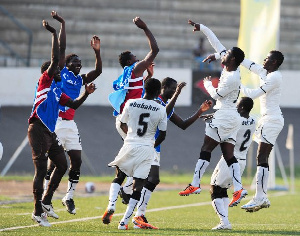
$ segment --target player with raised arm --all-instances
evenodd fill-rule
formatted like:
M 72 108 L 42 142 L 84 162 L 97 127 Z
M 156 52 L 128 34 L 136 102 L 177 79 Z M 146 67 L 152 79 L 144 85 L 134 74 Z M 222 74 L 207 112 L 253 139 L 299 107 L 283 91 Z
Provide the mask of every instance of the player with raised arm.
M 267 189 L 269 170 L 268 158 L 279 134 L 283 128 L 284 124 L 284 119 L 280 107 L 280 101 L 282 86 L 282 73 L 278 70 L 284 59 L 283 54 L 279 51 L 274 50 L 269 52 L 269 53 L 265 59 L 263 65 L 259 65 L 247 59 L 242 62 L 243 66 L 260 77 L 260 87 L 255 89 L 250 89 L 242 86 L 242 92 L 253 99 L 260 97 L 260 111 L 261 117 L 258 122 L 258 127 L 255 133 L 255 140 L 258 144 L 257 159 L 256 187 L 256 191 L 255 195 L 251 201 L 241 207 L 243 209 L 249 212 L 254 212 L 264 208 L 270 207 L 270 202 L 267 196 Z
M 52 17 L 61 23 L 61 27 L 59 36 L 60 56 L 59 66 L 61 70 L 62 86 L 62 91 L 73 99 L 77 98 L 79 96 L 81 88 L 84 84 L 94 81 L 102 72 L 102 62 L 100 54 L 100 40 L 98 36 L 93 36 L 90 42 L 90 44 L 95 54 L 95 69 L 85 74 L 80 74 L 82 66 L 80 58 L 75 54 L 70 54 L 65 57 L 66 41 L 65 20 L 57 12 L 53 11 L 51 13 Z M 75 204 L 73 199 L 74 193 L 80 177 L 80 169 L 82 161 L 81 158 L 81 152 L 82 148 L 81 141 L 77 126 L 74 120 L 75 110 L 69 107 L 64 106 L 60 106 L 59 117 L 56 126 L 55 132 L 59 138 L 64 148 L 67 151 L 70 161 L 69 175 L 67 191 L 66 195 L 62 198 L 62 203 L 70 214 L 76 214 Z M 45 180 L 44 187 L 46 190 L 48 182 L 47 179 L 50 179 L 51 174 L 55 166 L 50 162 Z
M 31 145 L 33 162 L 35 169 L 35 173 L 33 181 L 34 210 L 31 218 L 41 226 L 51 226 L 47 219 L 47 215 L 57 219 L 58 215 L 54 211 L 51 201 L 54 193 L 67 169 L 67 163 L 63 148 L 60 143 L 54 131 L 59 111 L 59 105 L 66 106 L 76 109 L 85 101 L 89 94 L 94 92 L 96 86 L 92 83 L 86 87 L 85 92 L 77 99 L 73 100 L 61 91 L 60 84 L 61 79 L 60 74 L 60 70 L 58 66 L 59 60 L 59 48 L 56 30 L 45 21 L 43 21 L 43 27 L 49 31 L 52 35 L 52 42 L 51 61 L 44 63 L 41 68 L 41 75 L 36 88 L 34 102 L 31 114 L 29 119 L 28 136 L 30 147 Z M 47 162 L 48 156 L 56 167 L 52 175 L 46 192 L 43 197 L 43 181 L 47 171 Z
M 148 40 L 150 50 L 143 60 L 138 60 L 130 51 L 126 51 L 122 52 L 119 56 L 119 62 L 123 69 L 123 73 L 117 80 L 113 82 L 113 87 L 115 91 L 109 95 L 109 100 L 114 109 L 115 109 L 114 114 L 116 117 L 116 128 L 119 133 L 124 140 L 126 135 L 120 128 L 119 116 L 122 112 L 127 100 L 132 99 L 141 98 L 143 95 L 143 91 L 145 79 L 151 78 L 151 69 L 153 65 L 153 62 L 159 51 L 157 43 L 152 33 L 149 29 L 146 23 L 138 17 L 133 18 L 133 23 L 139 28 L 143 30 Z M 149 76 L 143 78 L 143 74 L 147 69 Z
M 141 196 L 141 192 L 144 185 L 144 181 L 148 176 L 155 153 L 156 153 L 154 147 L 158 146 L 165 139 L 167 126 L 167 116 L 165 107 L 155 101 L 159 94 L 161 89 L 161 84 L 159 80 L 151 78 L 145 82 L 145 94 L 143 98 L 128 100 L 120 117 L 121 127 L 124 133 L 127 134 L 123 145 L 115 159 L 115 160 L 108 164 L 116 167 L 116 176 L 111 185 L 109 193 L 109 203 L 105 212 L 102 217 L 103 224 L 109 224 L 116 207 L 116 202 L 118 197 L 118 193 L 126 176 L 133 176 L 133 192 L 129 201 L 125 214 L 119 224 L 118 229 L 124 230 L 128 229 L 128 223 Z M 161 132 L 155 141 L 154 137 L 157 127 Z
M 210 191 L 211 193 L 212 205 L 214 209 L 220 220 L 220 223 L 215 227 L 211 230 L 228 230 L 233 229 L 229 221 L 228 216 L 229 200 L 228 196 L 227 191 L 232 185 L 232 180 L 231 176 L 230 171 L 224 158 L 222 156 L 214 170 L 211 179 L 211 187 Z M 256 127 L 256 122 L 254 118 L 249 114 L 253 106 L 253 100 L 248 97 L 242 97 L 237 106 L 237 110 L 241 117 L 241 126 L 237 134 L 236 144 L 234 148 L 234 154 L 239 163 L 240 167 L 241 175 L 244 170 L 246 165 L 247 153 L 250 146 L 252 142 L 252 137 Z
M 217 89 L 213 87 L 210 76 L 205 78 L 204 79 L 204 86 L 212 98 L 216 100 L 216 104 L 213 108 L 217 110 L 215 113 L 211 122 L 206 124 L 206 131 L 203 144 L 201 149 L 200 156 L 196 165 L 192 182 L 183 191 L 179 192 L 179 195 L 186 196 L 200 190 L 200 184 L 201 178 L 210 162 L 211 156 L 211 152 L 220 144 L 221 150 L 224 158 L 229 168 L 233 182 L 234 190 L 233 198 L 229 206 L 234 206 L 238 204 L 242 198 L 247 195 L 247 191 L 243 188 L 241 179 L 240 168 L 237 160 L 234 155 L 234 148 L 237 133 L 240 127 L 240 116 L 236 109 L 236 103 L 239 96 L 240 88 L 240 72 L 238 67 L 244 59 L 244 53 L 241 49 L 237 47 L 227 50 L 220 42 L 214 33 L 207 27 L 189 20 L 188 23 L 194 27 L 194 31 L 201 31 L 205 34 L 213 48 L 216 50 L 216 53 L 208 56 L 206 60 L 221 58 L 221 62 L 224 66 Z
M 162 80 L 162 88 L 161 93 L 158 98 L 159 103 L 166 107 L 167 117 L 170 121 L 180 128 L 184 130 L 194 123 L 201 115 L 201 114 L 209 109 L 212 105 L 212 101 L 207 101 L 203 102 L 198 110 L 193 115 L 188 118 L 184 120 L 174 111 L 174 107 L 178 97 L 182 89 L 186 85 L 185 81 L 177 85 L 177 81 L 169 77 L 167 77 Z M 133 223 L 135 224 L 134 228 L 149 229 L 147 228 L 157 229 L 157 227 L 149 224 L 145 216 L 148 203 L 153 192 L 160 181 L 159 175 L 160 159 L 160 144 L 155 148 L 157 153 L 156 157 L 153 161 L 151 167 L 150 172 L 147 179 L 142 191 L 141 197 L 137 207 L 137 211 L 133 219 Z M 127 204 L 126 200 L 131 196 L 127 195 L 132 193 L 132 178 L 127 178 L 127 180 L 120 192 L 123 199 L 122 202 Z M 159 130 L 156 131 L 155 138 L 159 136 Z M 127 188 L 124 186 L 128 186 Z

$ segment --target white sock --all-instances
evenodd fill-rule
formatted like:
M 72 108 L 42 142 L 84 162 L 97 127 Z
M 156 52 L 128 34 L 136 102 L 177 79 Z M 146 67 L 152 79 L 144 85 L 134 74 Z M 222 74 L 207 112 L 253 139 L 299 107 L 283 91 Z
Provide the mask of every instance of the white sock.
M 127 225 L 136 207 L 138 203 L 138 200 L 136 200 L 132 198 L 130 198 L 126 211 L 121 221 L 119 222 L 124 222 L 125 224 L 126 225 Z
M 49 181 L 51 180 L 48 180 L 44 179 L 44 191 L 45 193 L 48 187 Z
M 241 190 L 243 188 L 242 185 L 240 170 L 240 166 L 239 163 L 232 163 L 229 167 L 231 174 L 233 182 L 234 190 L 235 191 Z
M 217 198 L 212 201 L 212 205 L 221 222 L 222 222 L 226 225 L 229 224 L 228 215 L 228 214 L 224 208 L 224 204 L 222 199 L 221 198 Z
M 110 209 L 114 209 L 114 211 L 116 207 L 116 203 L 118 196 L 119 191 L 121 187 L 118 183 L 112 183 L 110 187 L 109 196 L 109 203 L 107 208 Z
M 206 169 L 210 162 L 206 161 L 207 160 L 198 159 L 198 160 L 196 164 L 195 170 L 192 183 L 190 184 L 195 187 L 199 187 L 200 186 L 200 182 L 201 178 L 203 175 Z
M 138 206 L 135 216 L 138 216 L 145 215 L 146 209 L 147 209 L 147 205 L 151 197 L 152 192 L 146 188 L 145 187 L 142 189 L 141 196 L 141 197 L 138 203 L 137 208 Z
M 76 187 L 77 183 L 72 182 L 68 181 L 68 187 L 67 192 L 65 197 L 67 200 L 72 199 L 73 199 L 73 197 Z
M 225 216 L 226 214 L 228 218 L 229 215 L 228 213 L 229 207 L 229 205 L 230 201 L 228 197 L 226 198 L 222 198 L 225 212 Z
M 268 168 L 259 166 L 257 166 L 256 181 L 256 191 L 255 198 L 262 199 L 260 198 L 266 197 L 267 193 L 267 188 L 268 182 L 269 172 Z
M 131 195 L 133 192 L 133 177 L 127 177 L 126 183 L 123 185 L 123 191 L 127 194 Z

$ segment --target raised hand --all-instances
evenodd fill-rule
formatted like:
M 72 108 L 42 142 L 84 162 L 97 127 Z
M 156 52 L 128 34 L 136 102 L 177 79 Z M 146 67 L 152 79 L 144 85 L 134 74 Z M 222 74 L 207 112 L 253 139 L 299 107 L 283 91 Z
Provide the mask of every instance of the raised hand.
M 186 82 L 181 82 L 181 83 L 177 85 L 175 93 L 178 94 L 180 94 L 182 89 L 182 88 L 186 86 Z
M 49 25 L 47 21 L 43 20 L 42 23 L 44 28 L 51 32 L 52 33 L 56 33 L 56 31 L 53 27 Z
M 200 31 L 200 24 L 196 23 L 189 19 L 188 21 L 188 25 L 189 24 L 194 27 L 193 31 L 195 32 L 196 31 Z
M 65 22 L 63 18 L 61 16 L 60 17 L 56 11 L 52 11 L 51 14 L 52 17 L 61 23 L 64 23 Z
M 91 42 L 91 47 L 95 50 L 100 50 L 100 38 L 98 36 L 94 35 L 92 38 L 90 44 Z
M 204 78 L 203 81 L 203 82 L 210 81 L 211 81 L 211 76 L 208 76 Z
M 147 26 L 145 22 L 140 19 L 140 17 L 136 17 L 133 19 L 133 23 L 135 23 L 138 28 L 143 29 L 143 30 L 147 28 Z
M 206 100 L 201 104 L 200 109 L 202 113 L 208 110 L 212 107 L 213 103 L 211 100 Z
M 150 66 L 148 66 L 147 70 L 148 76 L 147 77 L 153 78 L 152 77 L 154 73 L 154 68 L 155 64 L 153 63 L 152 62 Z
M 97 89 L 94 83 L 90 83 L 89 85 L 85 84 L 85 89 L 88 94 L 91 94 L 92 93 Z
M 211 54 L 207 56 L 202 62 L 204 62 L 208 61 L 208 63 L 209 63 L 216 60 L 215 55 L 213 54 Z

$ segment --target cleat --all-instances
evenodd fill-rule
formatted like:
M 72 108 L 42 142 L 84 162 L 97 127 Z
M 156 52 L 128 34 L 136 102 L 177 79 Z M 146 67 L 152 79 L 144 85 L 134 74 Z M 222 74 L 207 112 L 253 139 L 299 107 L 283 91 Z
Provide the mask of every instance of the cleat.
M 236 191 L 233 193 L 233 198 L 229 205 L 229 207 L 237 206 L 240 202 L 242 198 L 243 198 L 248 194 L 247 190 L 243 189 Z
M 76 211 L 74 201 L 73 199 L 66 199 L 65 196 L 62 200 L 62 205 L 66 207 L 67 211 L 71 214 L 76 214 Z
M 226 225 L 225 224 L 221 222 L 222 223 L 220 223 L 215 227 L 211 229 L 214 230 L 231 230 L 232 228 L 231 224 L 230 223 Z
M 201 192 L 201 188 L 199 187 L 195 187 L 190 184 L 182 191 L 178 193 L 180 194 L 178 195 L 183 196 L 189 196 L 191 194 L 199 194 Z
M 106 210 L 102 217 L 102 220 L 104 224 L 109 224 L 111 221 L 112 217 L 114 213 L 114 209 L 106 209 Z
M 37 216 L 32 213 L 32 220 L 36 222 L 41 226 L 48 227 L 52 226 L 51 225 L 48 221 L 47 219 L 47 215 L 44 211 L 41 215 L 42 216 Z
M 141 216 L 137 216 L 133 217 L 133 220 L 132 221 L 134 225 L 134 229 L 158 229 L 158 228 L 148 223 L 148 222 L 145 216 L 143 215 Z
M 270 206 L 270 202 L 268 198 L 267 197 L 261 198 L 263 199 L 258 199 L 254 197 L 253 198 L 252 200 L 251 200 L 246 204 L 241 207 L 241 208 L 246 210 L 246 212 L 248 212 L 252 213 L 258 211 L 263 208 L 269 208 Z
M 118 226 L 118 229 L 121 230 L 128 230 L 128 225 L 124 225 L 126 224 L 124 222 L 120 222 Z
M 131 195 L 130 194 L 126 194 L 123 189 L 123 187 L 121 187 L 119 193 L 118 192 L 119 195 L 122 199 L 122 203 L 126 205 L 128 205 Z
M 60 217 L 55 213 L 53 208 L 52 203 L 50 205 L 46 205 L 42 203 L 41 203 L 43 211 L 49 216 L 54 218 L 57 219 Z

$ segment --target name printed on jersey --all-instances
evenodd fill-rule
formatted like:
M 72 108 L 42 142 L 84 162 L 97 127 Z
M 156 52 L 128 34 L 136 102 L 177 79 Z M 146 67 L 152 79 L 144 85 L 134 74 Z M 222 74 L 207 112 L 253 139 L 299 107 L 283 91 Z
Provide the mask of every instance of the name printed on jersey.
M 255 123 L 255 120 L 253 119 L 249 120 L 244 120 L 242 121 L 242 125 L 247 125 L 245 126 L 251 125 Z
M 143 104 L 145 103 L 140 104 L 136 102 L 132 102 L 134 103 L 130 103 L 130 104 L 131 107 L 135 107 L 147 110 L 157 111 L 161 109 L 160 108 L 155 106 L 147 105 Z

